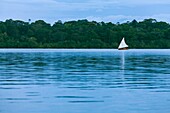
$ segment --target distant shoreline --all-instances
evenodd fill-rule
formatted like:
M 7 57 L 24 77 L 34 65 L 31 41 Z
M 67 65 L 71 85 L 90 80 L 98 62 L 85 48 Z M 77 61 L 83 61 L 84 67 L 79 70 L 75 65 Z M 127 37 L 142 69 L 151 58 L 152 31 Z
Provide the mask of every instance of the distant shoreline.
M 125 41 L 130 48 L 149 49 L 163 49 L 170 48 L 170 24 L 163 22 L 159 22 L 155 19 L 145 19 L 139 22 L 134 20 L 130 22 L 123 23 L 119 23 L 115 24 L 110 22 L 109 23 L 84 20 L 72 21 L 65 22 L 59 21 L 55 22 L 55 24 L 51 25 L 43 20 L 38 20 L 32 23 L 26 22 L 19 20 L 14 20 L 10 19 L 3 22 L 0 20 L 0 48 L 55 48 L 59 49 L 64 48 L 92 49 L 96 48 L 101 49 L 113 49 L 111 48 L 117 49 L 123 37 L 125 37 Z
M 4 49 L 83 49 L 81 50 L 85 49 L 83 50 L 88 49 L 95 49 L 99 50 L 100 49 L 104 50 L 104 49 L 108 50 L 111 49 L 109 50 L 114 49 L 118 49 L 116 48 L 0 48 L 1 50 Z M 144 50 L 153 49 L 170 49 L 170 48 L 132 48 L 130 49 L 129 49 L 126 51 L 131 50 L 138 49 L 139 50 L 144 49 L 142 50 L 146 49 Z

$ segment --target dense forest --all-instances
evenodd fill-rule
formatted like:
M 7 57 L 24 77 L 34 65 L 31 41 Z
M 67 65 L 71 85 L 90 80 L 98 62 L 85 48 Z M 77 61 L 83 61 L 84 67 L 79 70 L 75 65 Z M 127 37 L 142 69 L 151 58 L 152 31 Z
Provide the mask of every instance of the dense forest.
M 5 21 L 0 21 L 0 48 L 117 48 L 122 38 L 125 37 L 126 41 L 130 48 L 170 48 L 170 24 L 165 22 L 159 22 L 154 19 L 146 19 L 142 21 L 138 22 L 139 21 L 134 20 L 130 22 L 122 23 L 115 23 L 107 22 L 109 23 L 84 20 L 80 20 L 74 21 L 63 22 L 59 20 L 52 25 L 42 20 L 38 20 L 34 22 L 30 22 L 30 20 L 26 22 L 19 20 L 14 20 L 10 19 Z

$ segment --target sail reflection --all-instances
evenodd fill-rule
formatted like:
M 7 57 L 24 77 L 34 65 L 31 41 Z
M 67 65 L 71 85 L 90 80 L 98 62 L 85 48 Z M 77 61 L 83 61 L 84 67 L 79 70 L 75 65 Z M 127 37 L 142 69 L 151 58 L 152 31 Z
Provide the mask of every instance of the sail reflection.
M 125 81 L 125 75 L 124 77 L 125 71 L 124 73 L 125 69 L 125 57 L 124 53 L 125 55 L 124 51 L 121 51 L 121 55 L 120 62 L 121 63 L 120 67 L 121 65 L 120 69 L 120 73 L 121 77 L 120 75 L 122 82 L 122 86 L 125 87 L 126 86 Z
M 121 58 L 121 69 L 124 70 L 125 66 L 125 58 L 124 51 L 122 51 Z

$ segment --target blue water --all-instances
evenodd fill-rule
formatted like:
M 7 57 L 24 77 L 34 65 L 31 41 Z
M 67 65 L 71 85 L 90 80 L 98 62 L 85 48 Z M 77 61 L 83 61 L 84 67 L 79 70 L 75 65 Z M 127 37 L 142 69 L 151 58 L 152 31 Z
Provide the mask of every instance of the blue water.
M 84 49 L 86 50 L 78 49 L 0 49 L 0 113 L 170 113 L 170 50 L 166 49 L 158 50 L 136 50 L 120 51 L 112 49 Z

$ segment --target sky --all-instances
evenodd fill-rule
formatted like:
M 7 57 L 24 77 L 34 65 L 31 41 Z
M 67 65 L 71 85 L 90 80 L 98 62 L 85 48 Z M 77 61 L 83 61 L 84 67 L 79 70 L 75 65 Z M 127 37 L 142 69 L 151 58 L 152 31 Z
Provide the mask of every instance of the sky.
M 145 19 L 152 18 L 156 19 L 158 21 L 164 21 L 170 23 L 170 0 L 0 0 L 0 21 L 5 21 L 6 19 L 10 19 L 27 21 L 30 19 L 32 20 L 30 21 L 43 20 L 49 23 L 53 23 L 59 20 L 66 21 L 76 20 L 87 19 L 90 21 L 96 21 L 100 22 L 102 21 L 107 22 L 111 22 L 115 23 L 119 22 L 121 23 L 134 20 L 141 21 Z

